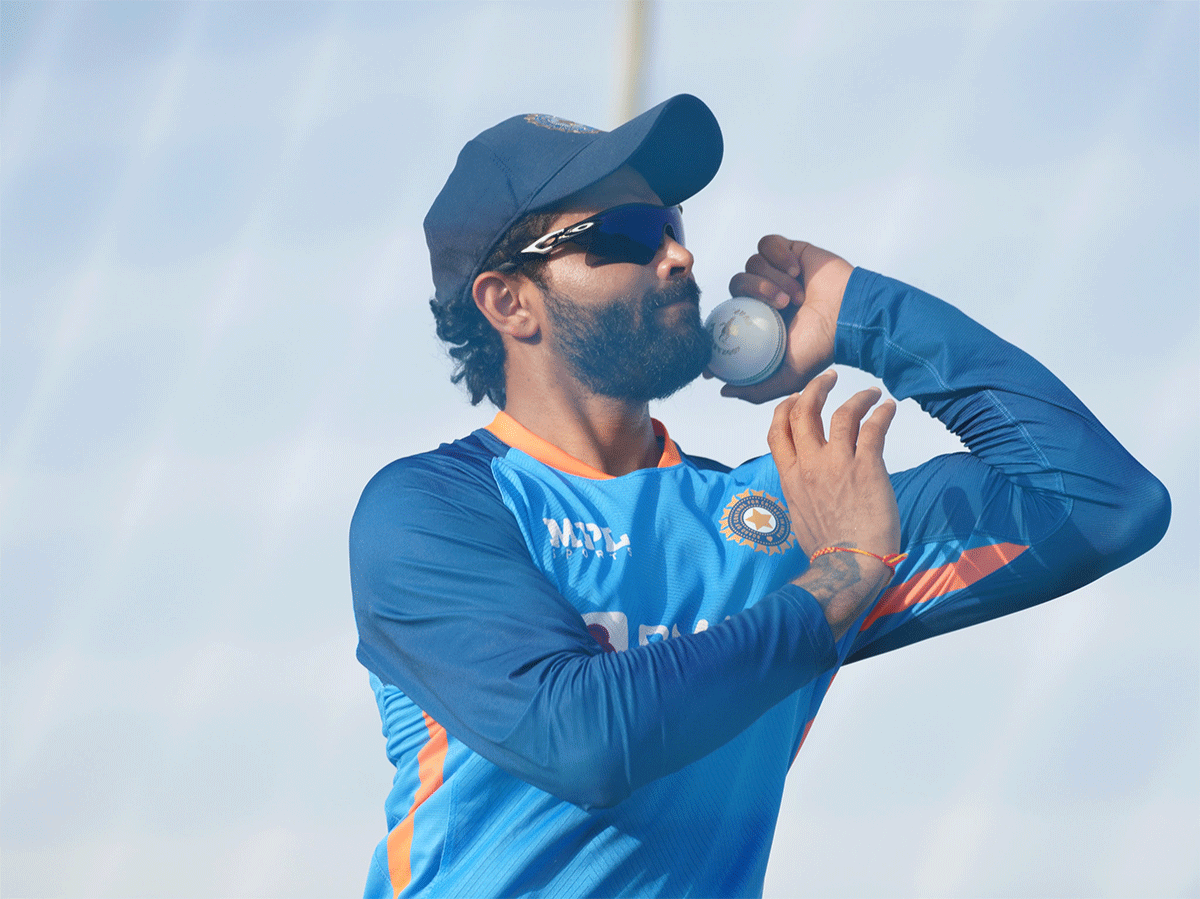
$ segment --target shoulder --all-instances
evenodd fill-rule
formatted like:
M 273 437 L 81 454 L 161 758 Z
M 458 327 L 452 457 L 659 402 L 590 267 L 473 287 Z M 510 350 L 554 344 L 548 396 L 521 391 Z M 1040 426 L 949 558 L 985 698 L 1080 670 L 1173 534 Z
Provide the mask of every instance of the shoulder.
M 433 450 L 395 460 L 384 467 L 370 480 L 364 490 L 359 504 L 383 501 L 399 492 L 417 491 L 444 492 L 455 492 L 485 489 L 492 482 L 491 461 L 507 452 L 507 447 L 487 432 L 480 430 L 454 442 L 443 444 Z
M 436 449 L 393 461 L 378 472 L 366 485 L 358 502 L 351 525 L 352 535 L 374 525 L 395 524 L 411 519 L 415 514 L 425 519 L 435 510 L 484 511 L 492 503 L 502 504 L 492 471 L 492 461 L 507 452 L 507 446 L 485 431 L 481 430 L 451 443 L 443 444 Z

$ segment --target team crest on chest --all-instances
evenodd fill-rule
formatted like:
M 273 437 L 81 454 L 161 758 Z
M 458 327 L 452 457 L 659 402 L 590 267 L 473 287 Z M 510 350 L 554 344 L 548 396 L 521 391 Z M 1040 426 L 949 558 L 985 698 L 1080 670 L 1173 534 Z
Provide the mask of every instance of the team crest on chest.
M 733 497 L 723 511 L 720 523 L 721 533 L 730 541 L 769 554 L 785 552 L 796 542 L 790 526 L 790 520 L 782 502 L 764 491 L 748 489 Z

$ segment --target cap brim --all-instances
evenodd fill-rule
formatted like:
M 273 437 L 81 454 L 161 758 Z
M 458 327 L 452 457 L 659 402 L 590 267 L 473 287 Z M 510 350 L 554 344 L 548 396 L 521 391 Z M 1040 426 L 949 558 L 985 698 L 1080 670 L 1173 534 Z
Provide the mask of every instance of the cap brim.
M 696 194 L 710 182 L 719 168 L 723 154 L 723 139 L 715 116 L 702 101 L 692 95 L 682 94 L 671 98 L 610 132 L 602 133 L 552 175 L 531 200 L 524 212 L 530 212 L 551 207 L 628 165 L 639 172 L 665 205 L 675 205 Z

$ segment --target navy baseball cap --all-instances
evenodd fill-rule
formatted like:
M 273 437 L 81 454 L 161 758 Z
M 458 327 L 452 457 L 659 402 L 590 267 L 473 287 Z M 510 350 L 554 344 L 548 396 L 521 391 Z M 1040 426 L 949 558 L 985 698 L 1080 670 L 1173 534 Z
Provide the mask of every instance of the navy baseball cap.
M 700 99 L 681 93 L 608 133 L 547 114 L 516 115 L 485 131 L 464 146 L 449 177 L 423 221 L 438 303 L 442 303 L 468 292 L 489 254 L 513 225 L 526 214 L 549 208 L 627 165 L 639 172 L 665 205 L 676 205 L 699 191 L 714 177 L 723 156 L 723 139 L 714 114 Z

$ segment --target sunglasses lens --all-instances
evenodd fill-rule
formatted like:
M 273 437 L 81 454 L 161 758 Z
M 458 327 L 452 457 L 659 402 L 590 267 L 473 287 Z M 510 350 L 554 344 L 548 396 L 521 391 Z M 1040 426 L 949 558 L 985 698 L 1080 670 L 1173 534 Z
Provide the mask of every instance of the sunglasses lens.
M 682 216 L 678 207 L 659 207 L 637 204 L 612 208 L 596 217 L 597 225 L 585 233 L 587 251 L 608 261 L 622 261 L 644 266 L 654 258 L 663 242 L 665 234 L 669 234 L 676 242 L 683 244 Z

